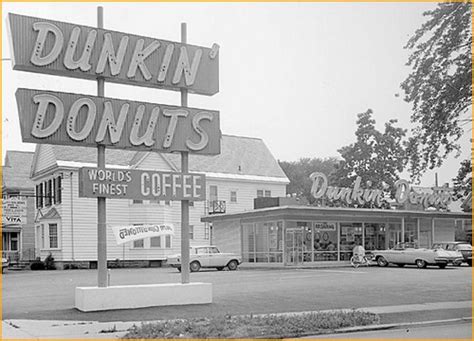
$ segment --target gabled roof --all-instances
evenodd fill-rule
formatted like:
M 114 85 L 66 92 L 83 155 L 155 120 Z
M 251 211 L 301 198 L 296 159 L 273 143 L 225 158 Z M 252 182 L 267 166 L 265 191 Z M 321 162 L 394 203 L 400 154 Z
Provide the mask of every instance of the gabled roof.
M 208 172 L 212 173 L 260 176 L 276 178 L 287 180 L 286 176 L 269 150 L 261 139 L 226 135 L 222 135 L 221 144 L 221 154 L 213 156 L 192 154 L 189 155 L 189 170 L 193 172 Z M 63 162 L 86 163 L 95 164 L 97 161 L 97 149 L 88 147 L 57 146 L 53 146 L 53 150 L 59 165 Z M 106 164 L 120 166 L 132 166 L 138 163 L 149 152 L 136 152 L 127 150 L 111 149 L 106 149 Z M 179 153 L 171 154 L 164 153 L 161 155 L 177 169 L 181 168 L 181 158 Z
M 194 154 L 189 154 L 189 167 L 190 171 L 248 175 L 286 178 L 285 174 L 265 144 L 262 139 L 227 135 L 222 135 L 221 146 L 221 154 L 213 156 L 209 156 Z M 181 169 L 180 154 L 166 154 L 165 156 L 179 169 Z
M 18 151 L 7 151 L 6 153 L 4 167 L 3 165 L 3 170 L 2 187 L 5 189 L 33 189 L 34 185 L 30 178 L 30 170 L 33 160 L 34 152 Z

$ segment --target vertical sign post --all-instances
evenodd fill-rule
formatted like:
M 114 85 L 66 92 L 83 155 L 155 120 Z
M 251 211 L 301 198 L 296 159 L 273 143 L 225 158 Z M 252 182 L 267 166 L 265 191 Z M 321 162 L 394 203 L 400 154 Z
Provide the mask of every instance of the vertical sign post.
M 181 274 L 182 284 L 189 283 L 190 272 L 189 263 L 190 257 L 189 252 L 189 200 L 182 200 L 181 203 L 181 268 Z M 188 152 L 184 151 L 181 154 L 181 173 L 188 173 Z M 188 107 L 188 93 L 187 89 L 183 88 L 181 90 L 181 107 Z M 186 44 L 187 42 L 187 28 L 186 23 L 181 23 L 181 43 Z
M 97 200 L 97 212 L 98 216 L 97 231 L 97 237 L 98 245 L 97 243 L 98 269 L 98 287 L 107 287 L 107 254 L 106 231 L 106 197 L 99 197 Z M 99 169 L 105 169 L 105 145 L 97 145 L 97 165 Z M 105 93 L 105 80 L 101 77 L 97 77 L 97 92 L 99 97 L 104 97 Z M 99 6 L 97 9 L 97 24 L 98 28 L 103 28 L 103 7 Z

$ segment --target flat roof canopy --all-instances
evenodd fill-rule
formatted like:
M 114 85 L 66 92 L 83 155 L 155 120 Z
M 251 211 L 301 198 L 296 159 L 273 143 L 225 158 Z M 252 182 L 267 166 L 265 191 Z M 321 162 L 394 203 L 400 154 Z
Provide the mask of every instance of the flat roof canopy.
M 201 218 L 201 222 L 214 222 L 232 220 L 247 220 L 252 221 L 275 220 L 277 219 L 282 220 L 286 219 L 291 220 L 310 220 L 321 219 L 345 221 L 383 221 L 398 220 L 403 218 L 408 219 L 433 219 L 465 219 L 472 220 L 472 214 L 463 212 L 444 212 L 432 210 L 418 211 L 398 210 L 378 209 L 356 208 L 319 207 L 307 206 L 280 206 L 235 213 L 210 215 Z

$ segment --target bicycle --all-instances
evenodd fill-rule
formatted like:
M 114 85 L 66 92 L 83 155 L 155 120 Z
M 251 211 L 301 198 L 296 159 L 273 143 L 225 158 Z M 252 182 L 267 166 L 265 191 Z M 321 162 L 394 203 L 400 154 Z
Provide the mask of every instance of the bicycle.
M 370 262 L 372 257 L 369 255 L 359 255 L 355 254 L 357 255 L 353 255 L 350 260 L 352 267 L 357 268 L 361 265 L 369 266 Z

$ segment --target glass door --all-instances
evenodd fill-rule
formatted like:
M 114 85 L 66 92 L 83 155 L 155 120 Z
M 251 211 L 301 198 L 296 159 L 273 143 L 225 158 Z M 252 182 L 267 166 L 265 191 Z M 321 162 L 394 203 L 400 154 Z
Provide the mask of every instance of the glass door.
M 303 263 L 303 254 L 304 250 L 303 243 L 303 228 L 287 228 L 285 236 L 285 248 L 286 260 L 285 265 L 297 265 Z

